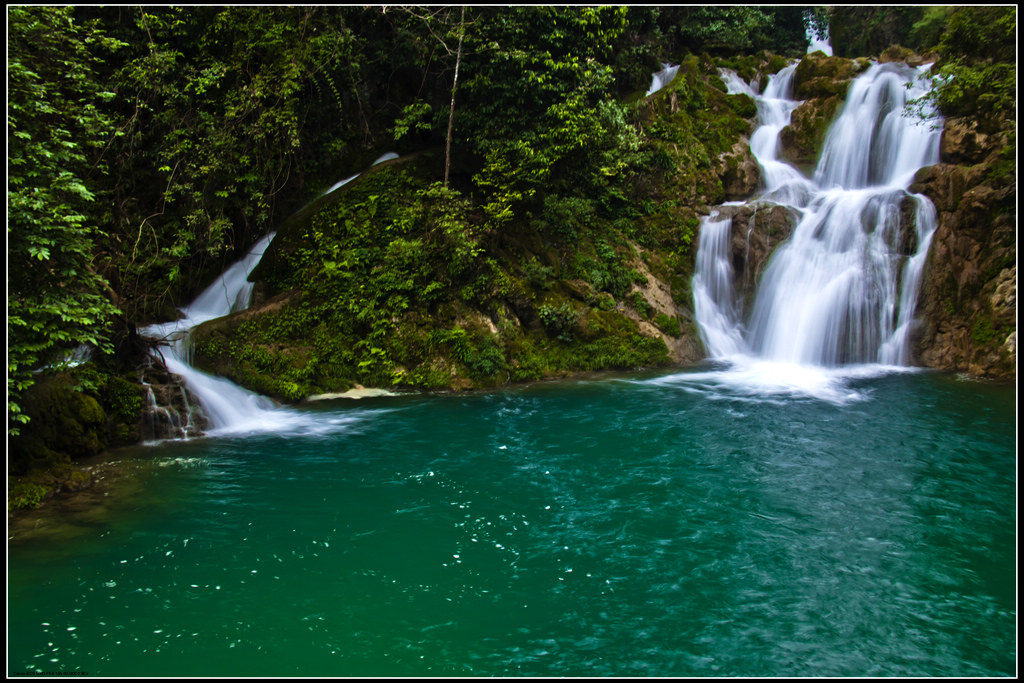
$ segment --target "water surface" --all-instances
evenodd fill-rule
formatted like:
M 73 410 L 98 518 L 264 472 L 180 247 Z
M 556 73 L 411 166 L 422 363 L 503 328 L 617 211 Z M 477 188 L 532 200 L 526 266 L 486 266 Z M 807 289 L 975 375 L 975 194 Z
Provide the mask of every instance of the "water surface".
M 226 435 L 116 452 L 106 470 L 121 477 L 109 496 L 62 527 L 49 520 L 8 542 L 8 672 L 82 672 L 99 676 L 1007 676 L 1016 673 L 1015 387 L 926 372 L 869 372 L 830 379 L 832 392 L 802 391 L 786 383 L 749 390 L 741 371 L 710 367 L 681 374 L 619 375 L 462 395 L 417 395 L 324 403 L 293 411 L 292 431 Z

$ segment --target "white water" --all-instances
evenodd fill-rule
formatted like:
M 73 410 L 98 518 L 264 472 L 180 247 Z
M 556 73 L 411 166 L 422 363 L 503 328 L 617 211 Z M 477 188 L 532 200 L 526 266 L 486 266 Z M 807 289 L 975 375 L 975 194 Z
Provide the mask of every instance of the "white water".
M 667 63 L 662 63 L 663 69 L 657 72 L 652 75 L 652 83 L 644 97 L 649 96 L 660 90 L 666 85 L 674 79 L 679 69 L 679 65 L 671 65 Z
M 141 335 L 159 343 L 159 353 L 168 371 L 178 376 L 200 405 L 211 424 L 208 435 L 264 432 L 283 433 L 327 433 L 350 426 L 354 419 L 333 414 L 317 419 L 306 413 L 279 406 L 271 399 L 245 389 L 224 378 L 211 375 L 192 367 L 190 363 L 190 332 L 197 325 L 249 307 L 253 285 L 248 280 L 248 275 L 257 264 L 274 236 L 272 232 L 256 243 L 244 258 L 232 265 L 188 306 L 181 309 L 183 317 L 176 321 L 152 325 L 139 331 Z M 183 428 L 182 437 L 188 433 Z
M 807 54 L 820 51 L 829 56 L 833 56 L 833 49 L 829 42 L 830 38 L 827 34 L 827 28 L 825 38 L 818 38 L 808 23 L 805 33 L 809 42 Z
M 215 377 L 191 367 L 188 361 L 190 354 L 190 332 L 196 325 L 248 307 L 253 286 L 247 279 L 274 236 L 271 232 L 253 246 L 245 257 L 231 266 L 187 307 L 180 309 L 183 317 L 175 321 L 151 325 L 139 331 L 143 337 L 159 342 L 159 352 L 168 371 L 180 377 L 186 386 L 199 401 L 215 432 L 260 430 L 278 421 L 274 401 L 237 386 L 226 379 Z
M 320 197 L 325 196 L 331 193 L 350 182 L 362 174 L 358 173 L 342 180 L 337 182 L 321 194 Z M 386 161 L 398 158 L 399 154 L 391 152 L 393 153 L 387 153 L 377 158 L 371 165 L 371 167 L 377 165 Z
M 319 419 L 278 405 L 269 398 L 247 390 L 222 377 L 214 376 L 196 369 L 190 365 L 191 346 L 190 331 L 199 324 L 248 308 L 254 286 L 247 278 L 259 262 L 276 233 L 270 233 L 257 242 L 244 257 L 229 268 L 188 306 L 181 309 L 182 317 L 175 321 L 151 325 L 140 330 L 140 335 L 158 343 L 160 355 L 168 371 L 178 376 L 199 402 L 212 427 L 207 434 L 249 432 L 283 432 L 326 433 L 349 425 L 353 419 L 327 415 Z M 361 175 L 357 174 L 336 183 L 317 199 L 338 189 Z M 398 157 L 396 153 L 386 153 L 375 160 L 370 167 Z
M 696 317 L 708 357 L 728 363 L 731 375 L 715 381 L 786 393 L 803 386 L 805 394 L 844 402 L 857 396 L 842 387 L 843 378 L 893 370 L 911 363 L 910 339 L 920 279 L 937 218 L 929 199 L 906 192 L 918 168 L 937 163 L 940 126 L 936 114 L 925 121 L 905 114 L 905 103 L 924 94 L 929 86 L 923 68 L 889 64 L 872 66 L 852 83 L 844 108 L 828 132 L 821 158 L 811 179 L 779 157 L 779 134 L 800 102 L 791 100 L 794 65 L 771 77 L 762 95 L 731 73 L 722 73 L 729 91 L 755 97 L 760 125 L 751 138 L 751 149 L 762 168 L 763 192 L 754 200 L 785 205 L 801 216 L 789 240 L 774 251 L 761 277 L 749 319 L 743 321 L 733 283 L 731 220 L 715 212 L 702 222 L 693 287 Z M 915 252 L 904 254 L 900 244 L 906 214 L 914 214 Z

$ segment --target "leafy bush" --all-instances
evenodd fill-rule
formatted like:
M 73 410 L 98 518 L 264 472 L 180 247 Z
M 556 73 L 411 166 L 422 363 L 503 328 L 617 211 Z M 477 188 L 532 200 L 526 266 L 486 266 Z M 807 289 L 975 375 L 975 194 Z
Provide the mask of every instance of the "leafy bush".
M 669 316 L 664 313 L 658 313 L 654 319 L 654 323 L 657 327 L 670 336 L 675 337 L 679 337 L 681 334 L 681 328 L 678 318 Z
M 543 304 L 537 308 L 537 314 L 542 324 L 548 332 L 560 340 L 567 343 L 573 340 L 574 332 L 580 316 L 579 312 L 567 301 L 560 306 L 556 307 L 547 304 Z

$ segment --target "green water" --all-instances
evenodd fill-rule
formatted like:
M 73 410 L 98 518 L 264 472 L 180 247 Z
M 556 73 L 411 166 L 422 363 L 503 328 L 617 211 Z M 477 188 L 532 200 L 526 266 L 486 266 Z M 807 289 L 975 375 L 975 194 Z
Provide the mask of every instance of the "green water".
M 100 467 L 119 483 L 58 527 L 50 520 L 36 521 L 48 533 L 16 533 L 8 548 L 8 674 L 51 671 L 117 676 L 1013 676 L 1016 670 L 1016 533 L 1015 388 L 928 372 L 844 379 L 841 400 L 752 393 L 715 381 L 713 374 L 612 376 L 467 395 L 389 397 L 324 404 L 298 413 L 311 427 L 290 433 L 217 437 L 118 452 Z

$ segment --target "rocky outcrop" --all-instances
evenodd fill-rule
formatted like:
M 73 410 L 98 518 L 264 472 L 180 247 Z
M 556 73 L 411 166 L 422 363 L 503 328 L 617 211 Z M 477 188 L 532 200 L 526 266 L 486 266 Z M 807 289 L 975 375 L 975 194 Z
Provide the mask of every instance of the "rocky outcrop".
M 780 147 L 783 158 L 797 166 L 813 166 L 817 161 L 829 128 L 844 100 L 838 95 L 828 97 L 809 99 L 800 104 L 791 114 L 790 124 L 780 132 Z
M 143 407 L 138 421 L 138 431 L 142 440 L 149 441 L 197 437 L 209 426 L 208 420 L 202 410 L 198 401 L 187 389 L 179 378 L 168 371 L 159 359 L 150 357 L 148 364 L 140 371 L 139 381 L 145 395 Z
M 979 132 L 976 123 L 965 119 L 949 119 L 944 126 L 940 164 L 920 170 L 910 190 L 927 195 L 937 207 L 938 227 L 933 238 L 920 295 L 919 308 L 923 322 L 917 338 L 916 351 L 922 364 L 941 369 L 964 371 L 976 376 L 1016 377 L 1016 188 L 1012 168 L 1003 157 L 1008 142 L 1002 135 Z
M 745 137 L 738 141 L 730 152 L 719 156 L 719 171 L 726 200 L 731 201 L 745 199 L 757 191 L 760 181 L 760 168 L 750 149 L 749 139 Z
M 657 262 L 658 256 L 647 253 L 645 258 L 636 258 L 630 263 L 643 277 L 643 282 L 635 281 L 626 297 L 634 302 L 632 307 L 622 307 L 622 312 L 637 322 L 641 332 L 646 336 L 659 338 L 665 343 L 671 362 L 679 364 L 693 364 L 705 356 L 696 329 L 696 323 L 689 306 L 680 306 L 673 296 L 671 284 L 653 274 L 645 261 Z
M 800 100 L 815 98 L 829 98 L 835 96 L 844 97 L 852 80 L 871 65 L 867 59 L 857 59 L 853 60 L 840 57 L 828 56 L 821 52 L 815 52 L 804 57 L 799 64 L 794 75 L 794 98 Z
M 811 166 L 816 163 L 829 127 L 841 107 L 850 84 L 854 78 L 869 66 L 869 61 L 861 59 L 855 60 L 829 56 L 817 51 L 802 59 L 794 74 L 794 98 L 804 101 L 792 112 L 790 124 L 780 132 L 780 145 L 783 158 L 798 166 Z
M 744 315 L 749 314 L 760 278 L 774 249 L 789 238 L 799 219 L 797 213 L 792 208 L 763 201 L 743 205 L 725 206 L 719 207 L 719 216 L 731 218 L 731 248 L 735 292 L 746 308 Z

